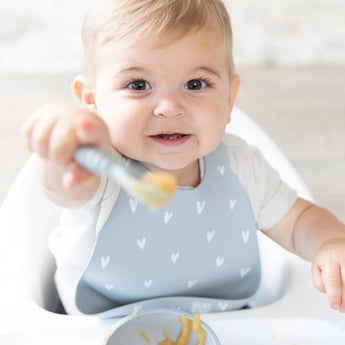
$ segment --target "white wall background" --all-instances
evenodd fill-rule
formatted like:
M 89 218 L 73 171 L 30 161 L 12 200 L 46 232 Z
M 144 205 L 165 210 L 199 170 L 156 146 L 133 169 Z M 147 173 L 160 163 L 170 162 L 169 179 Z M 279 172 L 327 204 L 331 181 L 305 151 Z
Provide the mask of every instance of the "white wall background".
M 268 65 L 294 65 L 345 64 L 345 0 L 226 0 L 232 19 L 235 39 L 234 44 L 234 53 L 237 66 Z M 80 29 L 83 13 L 91 0 L 0 0 L 0 73 L 51 72 L 78 71 L 82 69 L 82 47 L 80 37 Z

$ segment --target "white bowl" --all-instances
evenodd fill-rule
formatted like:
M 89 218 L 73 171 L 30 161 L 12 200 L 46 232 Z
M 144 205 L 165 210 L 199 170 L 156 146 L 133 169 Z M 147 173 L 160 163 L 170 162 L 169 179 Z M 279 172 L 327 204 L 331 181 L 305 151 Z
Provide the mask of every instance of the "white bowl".
M 119 321 L 116 325 L 113 333 L 107 341 L 106 345 L 117 345 L 121 344 L 134 345 L 155 345 L 166 339 L 164 331 L 168 330 L 169 337 L 174 341 L 176 341 L 182 329 L 182 322 L 176 322 L 181 315 L 186 315 L 189 319 L 193 319 L 193 315 L 182 312 L 166 309 L 158 309 L 152 310 L 144 311 L 136 315 L 127 317 Z M 200 323 L 207 333 L 205 341 L 205 345 L 222 345 L 214 332 L 204 321 L 200 320 Z M 197 337 L 193 331 L 189 345 L 196 344 L 197 342 Z

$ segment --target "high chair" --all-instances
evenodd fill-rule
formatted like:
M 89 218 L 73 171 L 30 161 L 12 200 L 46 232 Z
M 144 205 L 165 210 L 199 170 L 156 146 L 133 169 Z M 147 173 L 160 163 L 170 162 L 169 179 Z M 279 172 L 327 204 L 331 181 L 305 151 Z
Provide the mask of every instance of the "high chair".
M 42 195 L 34 169 L 32 156 L 21 171 L 0 208 L 0 278 L 0 345 L 24 344 L 29 345 L 82 345 L 101 345 L 105 334 L 113 328 L 116 320 L 101 320 L 91 316 L 70 316 L 56 313 L 59 300 L 54 284 L 55 263 L 47 247 L 49 232 L 57 222 L 60 212 L 59 208 L 49 203 Z M 201 318 L 212 327 L 224 345 L 265 345 L 269 344 L 284 345 L 302 344 L 306 345 L 345 344 L 345 316 L 329 308 L 327 298 L 313 287 L 310 264 L 281 248 L 259 232 L 259 241 L 262 259 L 262 280 L 259 290 L 253 299 L 249 308 L 235 311 L 212 314 L 203 314 Z M 232 120 L 226 130 L 243 138 L 248 142 L 258 147 L 266 158 L 281 175 L 282 179 L 298 191 L 300 197 L 313 201 L 311 194 L 289 161 L 269 137 L 255 122 L 239 109 L 235 108 L 232 114 Z

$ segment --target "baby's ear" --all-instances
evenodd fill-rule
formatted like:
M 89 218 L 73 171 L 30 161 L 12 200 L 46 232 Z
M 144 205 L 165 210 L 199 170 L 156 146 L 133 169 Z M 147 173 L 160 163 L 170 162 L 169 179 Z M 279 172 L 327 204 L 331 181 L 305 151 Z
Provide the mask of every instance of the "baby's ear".
M 239 75 L 235 74 L 232 76 L 231 83 L 229 99 L 229 115 L 228 122 L 230 122 L 232 109 L 233 109 L 235 102 L 240 86 L 240 79 Z
M 82 105 L 87 108 L 92 112 L 96 112 L 97 108 L 95 103 L 95 99 L 94 94 L 91 88 L 90 87 L 86 77 L 82 75 L 79 75 L 74 78 L 71 87 L 73 93 L 79 100 Z

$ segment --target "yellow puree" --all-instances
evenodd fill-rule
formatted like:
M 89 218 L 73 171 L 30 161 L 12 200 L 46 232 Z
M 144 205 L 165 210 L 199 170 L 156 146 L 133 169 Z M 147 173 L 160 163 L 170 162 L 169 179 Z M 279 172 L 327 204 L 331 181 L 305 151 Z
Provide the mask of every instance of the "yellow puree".
M 195 314 L 192 321 L 187 316 L 181 315 L 176 321 L 182 321 L 182 328 L 180 334 L 175 343 L 169 336 L 167 328 L 164 332 L 166 339 L 158 343 L 158 345 L 188 345 L 191 339 L 192 329 L 196 333 L 197 337 L 197 345 L 205 345 L 206 331 L 202 327 L 200 323 L 200 314 Z
M 197 337 L 197 345 L 205 345 L 206 331 L 202 327 L 200 323 L 200 314 L 195 314 L 192 321 L 186 316 L 182 315 L 177 319 L 173 321 L 182 323 L 182 329 L 175 343 L 170 337 L 166 328 L 164 331 L 165 339 L 158 343 L 158 345 L 188 345 L 191 339 L 192 330 L 196 333 Z M 140 334 L 143 339 L 150 345 L 150 340 L 144 331 L 141 331 Z
M 146 190 L 140 190 L 140 191 L 136 188 L 139 193 L 148 205 L 154 210 L 165 205 L 169 200 L 170 202 L 171 197 L 175 194 L 177 186 L 177 180 L 175 176 L 169 173 L 160 171 L 156 171 L 152 172 L 148 172 L 143 175 L 139 181 L 149 184 L 159 192 L 163 192 L 163 196 L 159 198 L 152 193 L 151 193 Z

